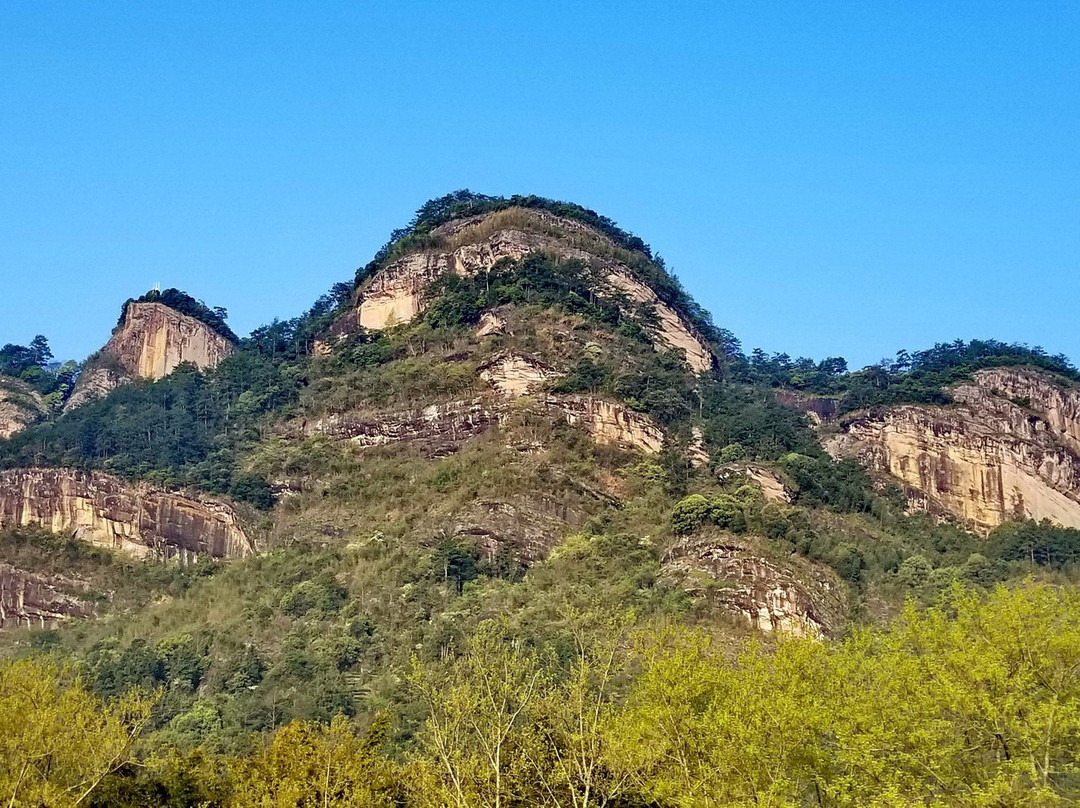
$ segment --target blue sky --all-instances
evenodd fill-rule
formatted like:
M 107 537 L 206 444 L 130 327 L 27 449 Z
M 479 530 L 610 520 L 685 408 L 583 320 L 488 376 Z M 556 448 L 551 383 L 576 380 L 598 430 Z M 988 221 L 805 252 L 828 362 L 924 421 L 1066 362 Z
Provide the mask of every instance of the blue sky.
M 300 313 L 334 282 L 347 279 L 424 200 L 461 187 L 493 194 L 534 193 L 578 202 L 610 216 L 652 244 L 698 300 L 750 348 L 812 356 L 843 355 L 856 365 L 951 338 L 991 337 L 1027 342 L 1080 359 L 1080 3 L 634 2 L 152 3 L 9 0 L 0 5 L 0 343 L 48 335 L 58 356 L 81 358 L 104 343 L 124 300 L 160 282 L 227 308 L 236 331 Z

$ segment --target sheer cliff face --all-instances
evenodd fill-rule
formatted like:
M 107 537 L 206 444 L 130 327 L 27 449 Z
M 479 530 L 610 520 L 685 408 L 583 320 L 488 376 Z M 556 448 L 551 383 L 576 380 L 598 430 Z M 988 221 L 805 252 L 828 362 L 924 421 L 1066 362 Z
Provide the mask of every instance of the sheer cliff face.
M 709 370 L 713 364 L 713 354 L 704 339 L 673 308 L 662 302 L 652 290 L 636 278 L 628 266 L 618 260 L 620 250 L 608 237 L 579 223 L 559 218 L 545 212 L 513 210 L 450 223 L 433 232 L 447 244 L 446 248 L 409 254 L 392 262 L 376 273 L 360 292 L 353 324 L 370 329 L 380 329 L 411 321 L 423 309 L 425 288 L 435 278 L 449 272 L 464 276 L 487 270 L 503 259 L 518 260 L 532 253 L 543 252 L 560 258 L 581 260 L 600 268 L 598 294 L 654 307 L 657 315 L 654 334 L 659 344 L 683 351 L 691 368 L 697 372 Z
M 46 404 L 38 393 L 19 380 L 0 376 L 0 439 L 9 438 L 46 413 Z
M 81 376 L 67 405 L 69 409 L 105 394 L 129 378 L 160 379 L 172 372 L 180 363 L 189 362 L 200 368 L 215 367 L 234 350 L 233 344 L 204 323 L 160 303 L 132 303 L 127 306 L 123 323 Z
M 252 553 L 252 544 L 233 509 L 224 502 L 209 498 L 197 499 L 163 491 L 146 484 L 130 484 L 108 474 L 65 469 L 17 469 L 0 472 L 0 529 L 22 526 L 40 526 L 59 533 L 71 533 L 77 538 L 99 546 L 120 550 L 137 557 L 178 558 L 186 561 L 207 555 L 217 558 L 236 558 Z
M 6 563 L 0 563 L 0 628 L 18 627 L 41 628 L 52 628 L 72 618 L 85 617 L 94 613 L 90 602 L 84 598 L 86 584 L 77 579 L 59 575 L 46 575 L 21 569 Z
M 846 418 L 840 435 L 826 442 L 831 454 L 857 457 L 874 470 L 887 472 L 906 484 L 911 509 L 947 513 L 972 529 L 984 533 L 1007 520 L 1019 518 L 1048 519 L 1065 526 L 1080 528 L 1080 391 L 1065 388 L 1043 374 L 1023 369 L 996 369 L 978 372 L 973 383 L 959 385 L 950 392 L 957 404 L 949 407 L 897 406 Z

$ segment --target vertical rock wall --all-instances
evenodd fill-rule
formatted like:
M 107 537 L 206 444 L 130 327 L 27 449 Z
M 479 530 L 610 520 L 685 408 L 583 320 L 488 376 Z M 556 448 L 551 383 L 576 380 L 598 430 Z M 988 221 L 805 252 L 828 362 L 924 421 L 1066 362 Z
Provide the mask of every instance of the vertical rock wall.
M 127 306 L 123 323 L 113 335 L 97 357 L 91 360 L 78 381 L 65 409 L 71 409 L 108 392 L 129 378 L 160 379 L 169 374 L 181 363 L 191 363 L 202 369 L 214 367 L 234 351 L 233 343 L 202 322 L 160 303 L 132 303 Z
M 1080 394 L 1033 370 L 996 369 L 977 373 L 974 382 L 953 387 L 951 394 L 958 404 L 948 407 L 905 405 L 861 413 L 845 419 L 841 433 L 825 443 L 834 456 L 855 456 L 873 470 L 890 474 L 906 484 L 911 509 L 948 513 L 973 530 L 985 532 L 1010 519 L 1048 519 L 1064 526 L 1080 528 Z
M 198 499 L 164 491 L 145 484 L 131 484 L 107 474 L 67 469 L 34 469 L 0 471 L 0 529 L 21 526 L 38 526 L 60 533 L 72 533 L 77 538 L 102 547 L 117 549 L 137 557 L 178 558 L 186 561 L 201 557 L 236 558 L 253 552 L 253 546 L 233 508 L 223 501 L 207 498 Z

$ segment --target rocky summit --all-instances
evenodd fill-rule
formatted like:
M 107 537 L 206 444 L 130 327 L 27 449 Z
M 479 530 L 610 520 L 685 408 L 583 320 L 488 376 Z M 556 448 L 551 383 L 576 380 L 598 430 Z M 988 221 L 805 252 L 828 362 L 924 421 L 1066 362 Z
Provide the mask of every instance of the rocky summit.
M 913 698 L 933 728 L 966 662 L 935 668 L 941 635 L 960 650 L 984 628 L 1025 620 L 1071 587 L 1080 553 L 1080 373 L 1066 357 L 990 339 L 942 343 L 853 371 L 839 356 L 816 360 L 750 351 L 696 302 L 643 240 L 588 208 L 533 196 L 495 197 L 461 191 L 429 202 L 362 267 L 293 319 L 276 319 L 241 339 L 229 329 L 226 312 L 173 288 L 128 299 L 109 341 L 81 364 L 52 362 L 46 338 L 0 351 L 0 647 L 15 654 L 42 644 L 67 661 L 100 703 L 158 693 L 140 736 L 147 749 L 170 750 L 213 805 L 213 777 L 281 767 L 298 733 L 308 746 L 342 744 L 365 773 L 396 771 L 378 800 L 334 804 L 593 805 L 568 795 L 591 776 L 609 805 L 690 805 L 670 788 L 675 747 L 696 737 L 689 760 L 762 742 L 755 721 L 783 723 L 785 745 L 814 752 L 786 766 L 814 771 L 769 797 L 705 799 L 703 804 L 846 805 L 814 761 L 831 759 L 841 735 L 873 747 L 860 693 L 888 706 Z M 166 791 L 168 774 L 132 769 L 109 774 L 116 795 L 148 778 Z M 486 758 L 489 737 L 511 738 L 512 767 Z M 586 767 L 552 781 L 551 768 L 572 758 Z M 886 804 L 923 776 L 921 769 L 873 804 Z M 754 738 L 694 736 L 715 725 Z M 487 774 L 515 782 L 510 802 Z M 1054 616 L 1032 622 L 1071 637 Z M 991 732 L 982 757 L 999 755 Z M 994 641 L 1006 649 L 1023 631 Z

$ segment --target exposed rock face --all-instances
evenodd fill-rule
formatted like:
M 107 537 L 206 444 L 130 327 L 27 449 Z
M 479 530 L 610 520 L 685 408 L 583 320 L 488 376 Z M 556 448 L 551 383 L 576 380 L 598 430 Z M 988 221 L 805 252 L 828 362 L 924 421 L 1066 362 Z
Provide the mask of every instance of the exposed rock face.
M 505 402 L 477 399 L 432 404 L 425 408 L 378 414 L 351 413 L 327 415 L 304 422 L 299 426 L 307 435 L 324 434 L 335 438 L 351 440 L 360 446 L 377 446 L 406 441 L 424 442 L 428 446 L 427 454 L 432 457 L 450 454 L 459 448 L 460 443 L 496 425 L 506 413 Z M 662 451 L 665 432 L 646 415 L 634 412 L 607 400 L 584 396 L 544 396 L 537 404 L 570 423 L 588 431 L 597 442 L 652 454 Z
M 505 333 L 506 323 L 501 317 L 494 313 L 486 310 L 481 316 L 477 329 L 475 333 L 477 337 L 482 337 Z
M 549 399 L 549 405 L 563 413 L 570 424 L 583 426 L 599 442 L 652 454 L 662 452 L 665 432 L 645 414 L 634 412 L 607 400 L 586 396 L 560 396 Z
M 126 308 L 124 321 L 79 379 L 67 406 L 68 410 L 108 392 L 131 377 L 155 380 L 163 378 L 185 361 L 202 369 L 216 366 L 234 350 L 232 342 L 202 322 L 160 303 L 130 303 Z
M 0 439 L 9 438 L 46 413 L 46 405 L 41 396 L 22 381 L 4 376 L 0 376 Z
M 0 472 L 0 529 L 18 526 L 40 526 L 58 533 L 72 533 L 76 538 L 99 546 L 118 549 L 138 557 L 177 558 L 187 560 L 207 555 L 217 558 L 236 558 L 252 553 L 253 547 L 232 507 L 223 501 L 207 498 L 197 499 L 161 490 L 146 484 L 130 484 L 108 474 L 67 469 L 47 469 L 31 468 Z
M 616 290 L 624 294 L 635 302 L 649 305 L 655 308 L 658 320 L 658 335 L 669 348 L 683 351 L 690 367 L 696 372 L 701 373 L 710 370 L 713 364 L 713 354 L 707 345 L 682 319 L 676 311 L 660 300 L 653 290 L 633 277 L 627 268 L 615 264 L 606 280 Z
M 741 617 L 753 628 L 767 632 L 779 632 L 799 636 L 823 636 L 831 633 L 842 625 L 844 610 L 844 588 L 832 572 L 796 557 L 780 562 L 769 560 L 747 543 L 730 536 L 716 538 L 689 538 L 679 541 L 665 556 L 662 562 L 663 574 L 676 582 L 693 595 L 715 602 L 728 612 Z
M 705 341 L 673 308 L 661 301 L 650 288 L 636 279 L 628 266 L 569 245 L 555 231 L 564 230 L 571 234 L 587 232 L 590 238 L 614 250 L 614 244 L 606 237 L 578 223 L 560 219 L 549 214 L 532 212 L 530 216 L 540 224 L 538 231 L 513 228 L 499 230 L 473 243 L 467 243 L 448 251 L 420 252 L 407 255 L 389 264 L 377 273 L 360 292 L 355 323 L 339 322 L 331 330 L 331 341 L 350 332 L 355 324 L 370 329 L 381 329 L 411 321 L 423 309 L 425 288 L 433 280 L 448 271 L 465 277 L 489 269 L 502 259 L 519 260 L 530 253 L 543 252 L 565 259 L 581 260 L 602 267 L 601 277 L 605 278 L 598 293 L 654 307 L 657 315 L 656 338 L 669 348 L 683 351 L 691 368 L 697 372 L 709 370 L 713 364 L 713 354 Z M 435 231 L 440 235 L 453 235 L 467 228 L 482 226 L 484 216 L 467 221 L 452 223 Z
M 544 388 L 550 381 L 559 378 L 561 374 L 534 359 L 513 353 L 506 353 L 496 358 L 480 369 L 480 377 L 487 382 L 501 395 L 511 399 L 536 393 Z
M 831 421 L 835 418 L 837 406 L 837 400 L 833 398 L 806 395 L 797 391 L 787 390 L 777 390 L 775 394 L 777 401 L 784 405 L 804 412 L 815 425 Z
M 26 571 L 5 563 L 0 563 L 0 628 L 22 627 L 53 628 L 69 619 L 90 616 L 93 612 L 93 605 L 79 597 L 87 590 L 84 582 L 58 575 L 42 575 Z
M 765 501 L 789 504 L 792 499 L 792 494 L 788 489 L 783 480 L 772 468 L 756 463 L 741 463 L 725 468 L 724 473 L 731 471 L 744 476 L 761 489 Z
M 1035 412 L 1047 423 L 1059 440 L 1080 456 L 1080 389 L 1063 387 L 1044 374 L 1021 368 L 998 368 L 981 371 L 976 375 L 976 383 L 980 388 L 987 389 L 999 395 L 1020 402 L 1022 406 Z
M 690 445 L 688 446 L 686 455 L 688 460 L 694 468 L 698 468 L 709 463 L 711 458 L 705 447 L 704 440 L 704 433 L 700 427 L 694 426 L 692 429 L 692 436 Z
M 457 515 L 454 530 L 457 535 L 475 538 L 489 561 L 494 561 L 502 550 L 510 550 L 514 559 L 525 564 L 541 560 L 570 529 L 583 523 L 584 515 L 566 504 L 534 497 L 519 499 L 509 502 L 478 500 L 463 512 Z
M 302 423 L 302 428 L 308 435 L 323 434 L 336 438 L 350 440 L 362 447 L 384 445 L 405 441 L 422 441 L 428 445 L 428 455 L 434 457 L 453 453 L 462 441 L 479 434 L 497 422 L 498 413 L 486 400 L 478 398 L 466 401 L 454 401 L 390 413 L 369 414 L 357 413 L 331 414 Z
M 1028 370 L 998 369 L 977 373 L 973 383 L 956 386 L 951 392 L 958 404 L 950 407 L 900 406 L 858 414 L 845 420 L 842 433 L 825 444 L 831 454 L 857 457 L 872 469 L 893 475 L 906 485 L 911 509 L 948 513 L 973 530 L 984 533 L 1007 520 L 1019 518 L 1048 519 L 1065 526 L 1080 528 L 1080 455 L 1076 436 L 1080 433 L 1077 391 L 1064 389 L 1048 377 Z

